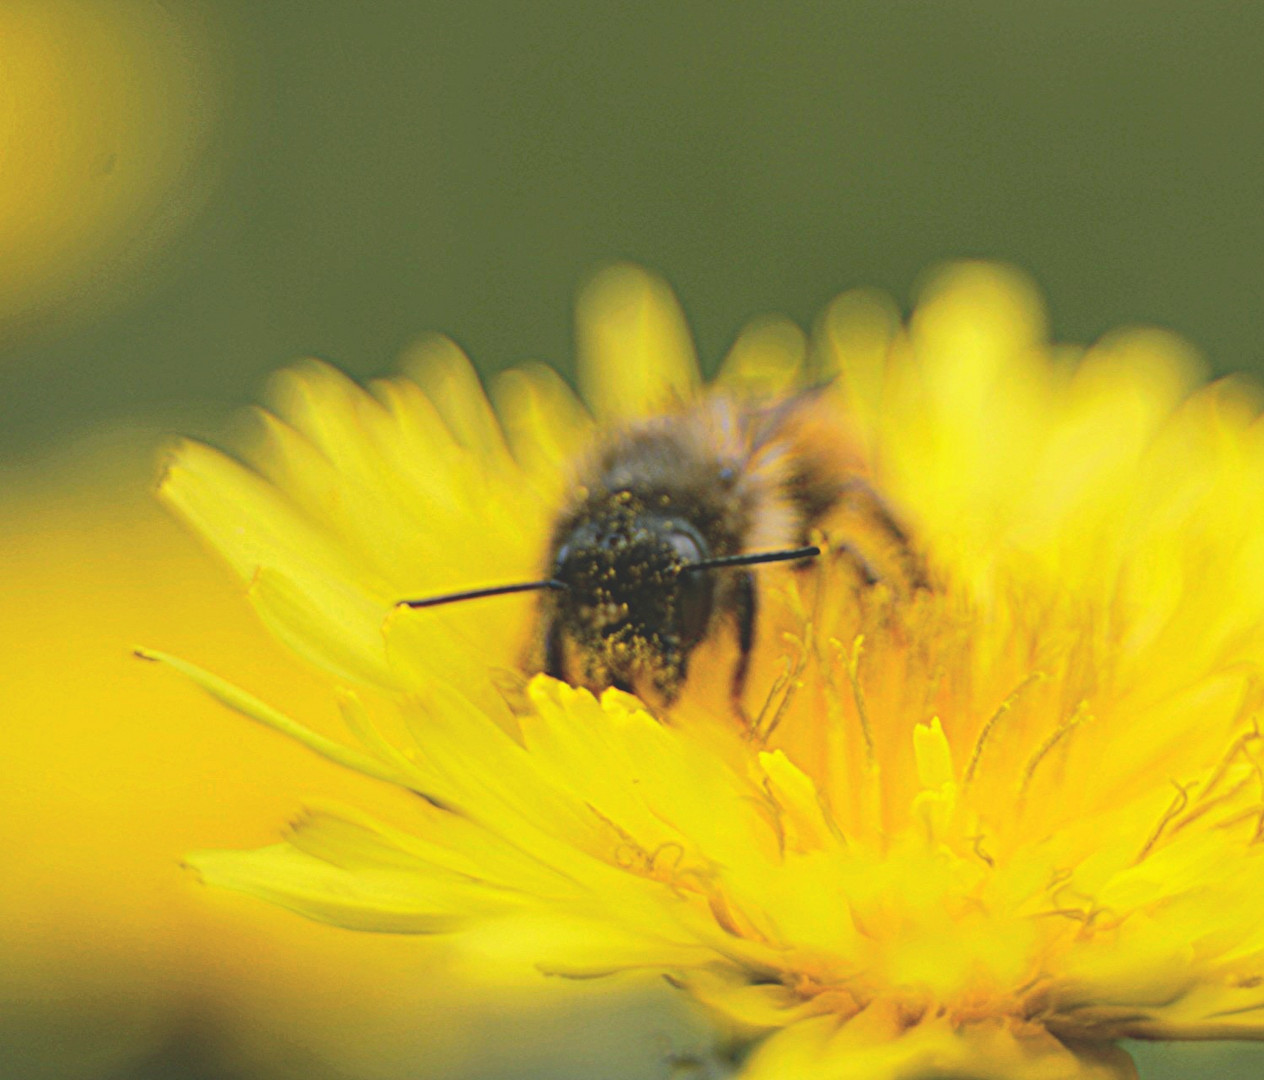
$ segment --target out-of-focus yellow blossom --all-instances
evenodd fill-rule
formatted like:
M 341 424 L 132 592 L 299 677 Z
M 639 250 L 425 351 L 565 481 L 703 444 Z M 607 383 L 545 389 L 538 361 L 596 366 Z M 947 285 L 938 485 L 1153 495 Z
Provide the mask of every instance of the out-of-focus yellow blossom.
M 1257 1038 L 1264 1035 L 1264 743 L 1258 725 L 1264 638 L 1264 445 L 1251 392 L 1231 381 L 1197 389 L 1197 367 L 1177 341 L 1153 331 L 1118 335 L 1085 352 L 1049 345 L 1039 302 L 1025 282 L 1000 269 L 967 264 L 939 276 L 906 328 L 874 297 L 847 295 L 825 312 L 807 371 L 803 338 L 782 323 L 764 323 L 740 339 L 720 378 L 728 388 L 779 392 L 835 372 L 830 406 L 863 443 L 877 485 L 906 520 L 928 562 L 932 587 L 907 594 L 881 583 L 865 590 L 828 558 L 810 576 L 768 566 L 745 727 L 722 692 L 733 646 L 720 635 L 700 652 L 686 694 L 667 717 L 614 690 L 600 697 L 519 670 L 533 605 L 521 596 L 415 612 L 393 607 L 399 599 L 540 575 L 551 518 L 593 433 L 702 392 L 681 316 L 662 284 L 626 267 L 599 278 L 581 308 L 582 382 L 594 419 L 550 370 L 528 367 L 497 380 L 492 411 L 465 359 L 446 341 L 420 348 L 405 377 L 361 390 L 325 366 L 286 373 L 245 466 L 201 445 L 184 445 L 166 471 L 163 499 L 229 561 L 271 631 L 325 673 L 349 734 L 335 741 L 306 727 L 308 702 L 275 694 L 243 664 L 170 662 L 220 700 L 355 770 L 427 797 L 387 818 L 324 803 L 303 813 L 284 842 L 250 852 L 205 852 L 190 859 L 205 878 L 342 926 L 416 934 L 476 927 L 476 938 L 573 977 L 642 968 L 662 972 L 754 1041 L 744 1076 L 858 1079 L 954 1075 L 1032 1080 L 1118 1080 L 1135 1074 L 1117 1039 Z
M 188 3 L 160 3 L 155 0 L 8 0 L 0 6 L 0 303 L 0 322 L 8 334 L 53 309 L 63 321 L 136 284 L 134 271 L 201 202 L 212 171 L 201 155 L 216 108 L 218 74 L 210 36 L 202 22 L 207 14 Z
M 316 759 L 271 733 L 224 723 L 222 710 L 179 680 L 159 679 L 130 655 L 135 641 L 159 639 L 237 672 L 265 692 L 318 718 L 327 701 L 296 663 L 257 626 L 234 581 L 208 560 L 148 494 L 150 439 L 134 436 L 95 445 L 58 466 L 2 470 L 0 509 L 0 714 L 4 722 L 0 772 L 0 1076 L 28 1080 L 167 1075 L 358 1077 L 376 1080 L 503 1070 L 482 1034 L 492 1019 L 505 1030 L 542 1028 L 539 1005 L 558 1011 L 562 1031 L 576 1006 L 573 987 L 547 985 L 524 994 L 525 977 L 488 989 L 445 942 L 357 935 L 300 920 L 228 893 L 211 898 L 179 864 L 190 847 L 265 843 L 299 799 L 316 789 L 389 815 L 408 802 L 407 796 Z

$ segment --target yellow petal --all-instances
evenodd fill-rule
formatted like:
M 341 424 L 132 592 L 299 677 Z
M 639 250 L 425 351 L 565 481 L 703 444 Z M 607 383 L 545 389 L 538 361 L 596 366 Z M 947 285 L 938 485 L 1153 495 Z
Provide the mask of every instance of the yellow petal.
M 260 568 L 247 594 L 269 631 L 299 656 L 344 679 L 385 688 L 404 689 L 387 660 L 381 625 L 388 607 L 356 591 L 352 586 L 333 578 L 310 578 L 302 584 L 270 567 Z
M 403 778 L 389 765 L 370 755 L 346 746 L 310 729 L 228 682 L 183 660 L 157 651 L 137 648 L 136 655 L 141 659 L 165 664 L 191 680 L 201 689 L 228 707 L 299 742 L 323 757 L 351 769 L 388 782 L 401 783 Z
M 439 411 L 452 434 L 460 444 L 494 465 L 505 466 L 508 456 L 499 422 L 484 392 L 478 376 L 468 358 L 449 338 L 437 336 L 423 340 L 412 347 L 404 358 L 404 368 L 418 383 Z
M 598 274 L 581 295 L 576 313 L 581 388 L 596 417 L 609 422 L 646 416 L 694 397 L 699 381 L 691 338 L 675 297 L 664 281 L 630 264 L 617 264 Z
M 187 441 L 178 445 L 171 455 L 159 487 L 159 497 L 226 560 L 240 579 L 249 583 L 262 565 L 291 570 L 295 577 L 327 575 L 363 582 L 364 573 L 330 535 L 304 516 L 286 496 L 249 469 L 205 445 Z
M 915 756 L 919 781 L 923 788 L 934 791 L 955 781 L 951 752 L 938 717 L 933 717 L 929 725 L 919 723 L 914 729 Z
M 203 852 L 191 854 L 186 861 L 207 883 L 257 896 L 315 920 L 351 929 L 398 933 L 450 933 L 480 916 L 484 918 L 516 906 L 514 898 L 454 877 L 443 878 L 420 861 L 381 858 L 361 842 L 346 866 L 312 856 L 286 843 L 247 852 Z
M 561 378 L 551 369 L 538 364 L 504 372 L 494 383 L 493 392 L 514 457 L 522 467 L 542 488 L 542 496 L 561 501 L 562 485 L 573 481 L 578 456 L 591 437 L 592 420 Z
M 803 367 L 807 352 L 807 338 L 798 326 L 786 319 L 765 319 L 753 323 L 744 328 L 727 355 L 716 378 L 717 383 L 745 395 L 764 398 L 790 393 L 799 388 L 803 380 Z

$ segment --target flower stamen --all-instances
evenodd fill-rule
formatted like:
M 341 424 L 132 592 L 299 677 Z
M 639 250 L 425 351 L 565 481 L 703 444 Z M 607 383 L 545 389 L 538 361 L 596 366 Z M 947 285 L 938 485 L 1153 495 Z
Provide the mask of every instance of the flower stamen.
M 847 658 L 846 669 L 850 684 L 865 745 L 868 762 L 872 766 L 875 760 L 875 744 L 869 718 L 865 694 L 859 675 L 859 666 L 865 639 L 865 634 L 858 634 L 854 639 L 850 653 Z M 840 642 L 837 647 L 842 648 Z
M 766 743 L 781 724 L 795 695 L 802 685 L 801 678 L 806 668 L 811 650 L 812 626 L 808 622 L 802 639 L 788 632 L 782 635 L 782 639 L 793 648 L 793 659 L 787 656 L 785 672 L 774 684 L 756 722 L 755 729 L 762 741 Z M 770 707 L 772 700 L 780 693 L 780 700 L 767 726 L 763 726 L 763 719 Z
M 962 785 L 963 791 L 969 787 L 973 780 L 981 759 L 984 748 L 996 725 L 1013 707 L 1024 691 L 1029 687 L 1048 678 L 1043 672 L 1036 671 L 1026 676 L 1005 699 L 984 725 L 975 742 L 970 759 L 963 774 Z
M 1025 798 L 1036 771 L 1049 754 L 1061 741 L 1090 717 L 1086 701 L 1081 701 L 1072 718 L 1053 732 L 1040 746 L 1029 760 L 1023 771 L 1018 797 L 1020 805 Z
M 1148 856 L 1158 843 L 1168 825 L 1185 810 L 1189 803 L 1189 789 L 1197 785 L 1195 781 L 1184 786 L 1172 778 L 1171 783 L 1177 790 L 1177 794 L 1162 816 L 1154 830 L 1133 861 L 1133 865 L 1138 865 Z

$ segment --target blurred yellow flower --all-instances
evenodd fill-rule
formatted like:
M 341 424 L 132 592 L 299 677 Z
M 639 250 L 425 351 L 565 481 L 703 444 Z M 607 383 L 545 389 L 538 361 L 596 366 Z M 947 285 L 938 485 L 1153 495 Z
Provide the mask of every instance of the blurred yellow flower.
M 337 741 L 300 722 L 297 703 L 259 698 L 186 661 L 155 653 L 225 703 L 348 767 L 426 797 L 386 820 L 327 804 L 306 810 L 282 843 L 251 852 L 203 852 L 190 860 L 205 878 L 345 927 L 418 933 L 474 928 L 473 939 L 572 977 L 642 968 L 662 972 L 754 1043 L 744 1077 L 1122 1079 L 1136 1074 L 1118 1039 L 1264 1038 L 1264 747 L 1258 725 L 1264 651 L 1264 445 L 1251 392 L 1231 382 L 1196 389 L 1197 367 L 1178 342 L 1154 331 L 1119 335 L 1084 353 L 1048 344 L 1038 301 L 1024 281 L 1001 269 L 967 264 L 939 276 L 906 328 L 873 296 L 845 295 L 826 312 L 811 350 L 792 326 L 764 322 L 740 337 L 714 391 L 701 389 L 682 317 L 662 283 L 623 266 L 599 278 L 581 305 L 582 384 L 595 419 L 546 368 L 512 371 L 496 382 L 494 412 L 465 359 L 444 340 L 419 347 L 408 374 L 364 390 L 315 364 L 283 375 L 246 467 L 200 444 L 183 445 L 167 469 L 162 498 L 230 563 L 271 632 L 323 671 L 351 738 Z M 670 717 L 656 716 L 626 693 L 591 694 L 517 671 L 534 610 L 523 596 L 414 612 L 393 607 L 399 599 L 540 574 L 551 519 L 592 434 L 689 396 L 740 386 L 775 393 L 836 372 L 829 406 L 859 435 L 877 484 L 913 529 L 934 585 L 906 596 L 882 583 L 862 590 L 827 559 L 811 576 L 768 567 L 745 727 L 722 690 L 732 644 L 708 643 Z
M 0 158 L 0 328 L 6 335 L 55 309 L 63 331 L 68 314 L 81 315 L 136 284 L 136 273 L 206 196 L 214 169 L 202 154 L 216 110 L 219 72 L 204 22 L 208 13 L 187 2 L 159 3 L 154 0 L 7 0 L 0 8 Z

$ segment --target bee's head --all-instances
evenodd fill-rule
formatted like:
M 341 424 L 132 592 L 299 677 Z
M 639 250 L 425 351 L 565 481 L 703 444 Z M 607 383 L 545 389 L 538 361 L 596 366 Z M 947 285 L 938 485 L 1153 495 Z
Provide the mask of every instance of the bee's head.
M 717 571 L 771 562 L 808 559 L 821 553 L 816 546 L 752 553 L 712 552 L 700 528 L 664 506 L 652 506 L 623 490 L 601 506 L 569 522 L 555 538 L 551 572 L 548 578 L 470 589 L 398 602 L 414 610 L 528 591 L 546 590 L 551 594 L 546 635 L 546 672 L 568 678 L 565 643 L 568 638 L 581 666 L 582 682 L 594 688 L 653 689 L 669 704 L 684 680 L 690 651 L 705 638 L 716 605 Z
M 708 545 L 694 525 L 678 517 L 634 512 L 622 508 L 578 523 L 558 547 L 552 577 L 565 587 L 557 593 L 558 614 L 580 648 L 625 681 L 631 681 L 634 669 L 649 669 L 657 682 L 669 682 L 682 673 L 685 655 L 705 636 L 713 605 L 713 576 L 691 569 L 709 557 Z

